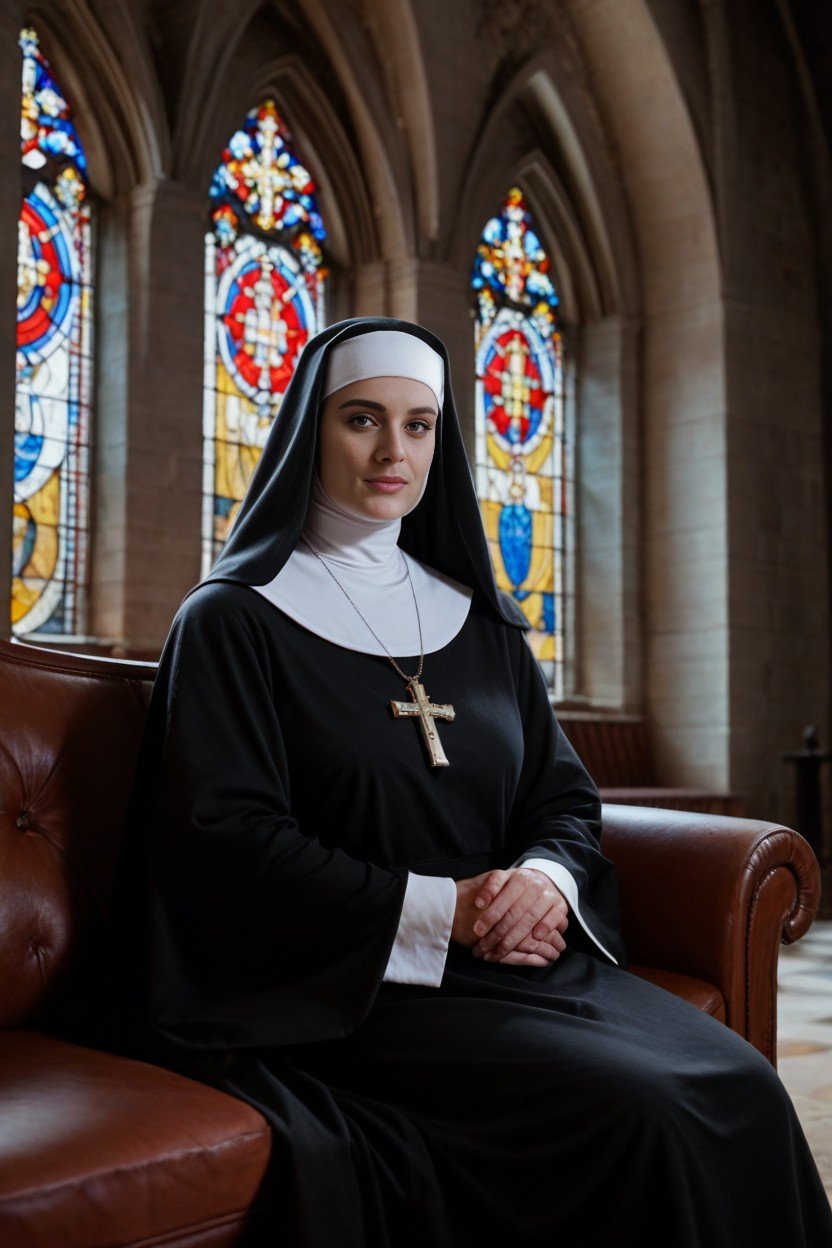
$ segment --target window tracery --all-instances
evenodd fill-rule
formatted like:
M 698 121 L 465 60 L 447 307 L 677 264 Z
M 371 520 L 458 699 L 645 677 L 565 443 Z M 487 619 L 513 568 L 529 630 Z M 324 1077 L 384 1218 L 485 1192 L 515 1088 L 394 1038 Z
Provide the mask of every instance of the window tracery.
M 476 435 L 476 484 L 498 586 L 515 598 L 533 626 L 528 638 L 544 669 L 556 698 L 564 697 L 566 587 L 565 570 L 573 505 L 573 477 L 566 426 L 563 346 L 558 314 L 559 299 L 552 278 L 550 259 L 542 245 L 520 187 L 511 187 L 498 212 L 485 224 L 475 256 L 471 279 L 475 305 Z
M 241 128 L 232 135 L 214 174 L 210 190 L 211 224 L 205 240 L 204 462 L 202 574 L 206 576 L 226 540 L 303 347 L 324 324 L 326 267 L 321 247 L 326 234 L 317 205 L 317 186 L 300 160 L 292 138 L 273 100 L 269 99 L 249 112 Z
M 19 34 L 22 57 L 21 142 L 23 197 L 18 225 L 16 378 L 11 623 L 14 634 L 77 635 L 85 630 L 89 544 L 89 511 L 94 305 L 93 262 L 93 208 L 90 202 L 86 158 L 68 103 L 41 48 L 36 30 L 26 27 Z

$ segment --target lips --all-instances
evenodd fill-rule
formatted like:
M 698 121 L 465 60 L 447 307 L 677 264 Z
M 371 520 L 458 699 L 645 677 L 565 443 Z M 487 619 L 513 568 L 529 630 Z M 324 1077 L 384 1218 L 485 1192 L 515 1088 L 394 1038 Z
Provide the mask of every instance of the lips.
M 377 478 L 365 479 L 367 484 L 377 493 L 394 494 L 402 490 L 407 482 L 400 478 L 381 477 Z

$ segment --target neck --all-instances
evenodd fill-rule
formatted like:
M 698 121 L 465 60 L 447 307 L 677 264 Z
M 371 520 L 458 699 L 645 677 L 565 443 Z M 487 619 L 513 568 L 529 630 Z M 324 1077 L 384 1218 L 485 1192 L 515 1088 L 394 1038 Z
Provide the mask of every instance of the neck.
M 313 490 L 303 532 L 315 549 L 327 559 L 344 566 L 359 568 L 368 568 L 393 565 L 399 561 L 398 539 L 401 527 L 401 517 L 389 520 L 363 516 L 350 510 L 335 500 L 325 491 L 315 469 Z

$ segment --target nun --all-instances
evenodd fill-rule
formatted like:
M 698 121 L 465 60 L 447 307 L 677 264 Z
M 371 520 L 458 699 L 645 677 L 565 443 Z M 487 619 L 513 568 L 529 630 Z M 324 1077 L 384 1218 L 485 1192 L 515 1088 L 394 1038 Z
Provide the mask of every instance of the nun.
M 226 544 L 211 571 L 180 603 L 162 651 L 133 787 L 111 911 L 124 1021 L 134 1052 L 209 1082 L 260 1109 L 274 1132 L 271 1167 L 251 1244 L 307 1248 L 628 1248 L 649 1241 L 686 1248 L 832 1248 L 832 1212 L 787 1090 L 770 1064 L 751 1044 L 692 1004 L 627 971 L 614 866 L 601 852 L 599 792 L 556 722 L 519 606 L 496 586 L 452 393 L 446 348 L 428 329 L 401 320 L 374 317 L 344 320 L 317 333 L 305 346 Z

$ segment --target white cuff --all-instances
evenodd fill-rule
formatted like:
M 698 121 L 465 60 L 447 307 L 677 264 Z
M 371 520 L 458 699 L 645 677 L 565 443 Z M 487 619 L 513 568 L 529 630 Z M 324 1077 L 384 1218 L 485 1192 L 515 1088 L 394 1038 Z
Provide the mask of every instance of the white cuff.
M 585 931 L 599 948 L 618 966 L 618 961 L 601 943 L 594 935 L 580 914 L 578 902 L 578 889 L 576 880 L 571 873 L 563 864 L 549 859 L 537 858 L 530 858 L 520 862 L 516 862 L 511 866 L 537 869 L 547 874 L 567 900 L 570 909 L 578 919 Z
M 439 987 L 442 980 L 456 907 L 457 892 L 453 878 L 424 876 L 409 872 L 405 896 L 398 929 L 383 980 Z

